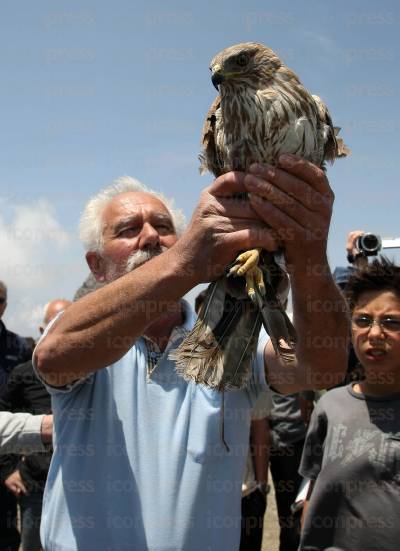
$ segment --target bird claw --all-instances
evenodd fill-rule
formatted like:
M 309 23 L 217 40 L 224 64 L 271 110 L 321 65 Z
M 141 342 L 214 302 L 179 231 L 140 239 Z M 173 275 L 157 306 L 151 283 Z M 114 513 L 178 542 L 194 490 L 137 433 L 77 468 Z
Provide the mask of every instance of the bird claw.
M 263 276 L 263 274 L 261 270 L 258 266 L 254 266 L 254 267 L 247 271 L 245 275 L 246 283 L 246 291 L 250 299 L 256 304 L 256 288 L 261 295 L 261 296 L 265 296 L 266 292 Z
M 262 270 L 258 266 L 260 251 L 259 249 L 253 249 L 240 254 L 236 259 L 235 264 L 230 269 L 228 273 L 228 277 L 233 276 L 245 276 L 246 282 L 246 292 L 252 302 L 256 303 L 256 288 L 261 295 L 261 296 L 265 296 L 266 292 Z
M 257 266 L 259 261 L 260 249 L 252 249 L 242 253 L 236 258 L 235 263 L 229 271 L 229 274 L 237 275 L 240 276 L 245 274 L 252 268 Z

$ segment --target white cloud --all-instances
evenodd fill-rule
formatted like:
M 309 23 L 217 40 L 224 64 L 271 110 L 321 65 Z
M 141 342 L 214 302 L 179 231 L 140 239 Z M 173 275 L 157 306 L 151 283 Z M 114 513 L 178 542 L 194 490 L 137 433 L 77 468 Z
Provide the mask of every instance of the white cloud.
M 67 247 L 70 237 L 62 228 L 55 218 L 53 209 L 49 202 L 43 199 L 31 204 L 11 205 L 11 216 L 0 215 L 0 254 L 2 259 L 1 272 L 8 285 L 18 290 L 33 288 L 39 284 L 43 285 L 51 279 L 51 272 L 46 264 L 45 260 L 50 260 L 51 255 Z
M 41 320 L 44 306 L 48 301 L 57 298 L 72 298 L 74 287 L 78 286 L 85 276 L 86 272 L 81 248 L 76 237 L 69 234 L 58 220 L 52 204 L 47 199 L 39 199 L 33 203 L 10 204 L 6 201 L 0 199 L 1 210 L 0 215 L 0 279 L 4 280 L 8 288 L 8 304 L 4 319 L 9 328 L 25 336 L 38 336 L 38 326 Z

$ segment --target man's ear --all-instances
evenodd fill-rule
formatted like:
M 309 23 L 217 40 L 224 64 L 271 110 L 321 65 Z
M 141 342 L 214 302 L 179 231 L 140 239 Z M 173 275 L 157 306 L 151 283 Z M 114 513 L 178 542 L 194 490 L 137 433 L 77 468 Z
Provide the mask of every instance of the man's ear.
M 92 273 L 97 281 L 104 283 L 105 279 L 104 260 L 102 258 L 97 252 L 86 252 L 86 260 Z

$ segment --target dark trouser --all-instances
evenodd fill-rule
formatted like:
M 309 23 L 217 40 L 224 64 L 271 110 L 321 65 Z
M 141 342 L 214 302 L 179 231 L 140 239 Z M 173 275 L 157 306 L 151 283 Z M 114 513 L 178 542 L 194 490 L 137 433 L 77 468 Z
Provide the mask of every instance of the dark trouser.
M 15 496 L 6 488 L 2 482 L 0 484 L 0 551 L 18 551 L 20 540 L 20 535 L 17 529 L 17 502 Z
M 22 535 L 22 545 L 23 551 L 41 551 L 42 548 L 40 542 L 40 525 L 42 509 L 43 492 L 33 492 L 27 495 L 21 496 L 19 503 L 20 503 L 21 517 Z
M 290 508 L 294 501 L 302 479 L 298 472 L 301 457 L 304 444 L 304 439 L 284 448 L 271 448 L 270 455 L 270 469 L 272 476 L 274 485 L 280 528 L 280 551 L 297 551 L 299 544 L 299 531 L 291 512 Z
M 243 497 L 241 501 L 242 518 L 241 531 L 240 551 L 261 551 L 263 528 L 263 521 L 266 509 L 266 498 L 259 490 L 255 490 L 247 496 Z

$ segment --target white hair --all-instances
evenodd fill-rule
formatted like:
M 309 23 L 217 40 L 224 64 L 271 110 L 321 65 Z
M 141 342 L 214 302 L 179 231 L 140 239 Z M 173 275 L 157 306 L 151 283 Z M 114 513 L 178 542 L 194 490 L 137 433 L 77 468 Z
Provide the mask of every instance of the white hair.
M 126 192 L 143 192 L 150 193 L 163 202 L 171 216 L 175 232 L 178 236 L 181 235 L 185 227 L 185 217 L 182 211 L 175 208 L 174 203 L 172 199 L 168 199 L 162 194 L 152 190 L 137 180 L 129 176 L 123 176 L 113 181 L 111 185 L 103 189 L 90 199 L 83 212 L 80 221 L 79 230 L 80 238 L 86 250 L 100 252 L 102 248 L 102 213 L 107 204 L 115 197 Z

